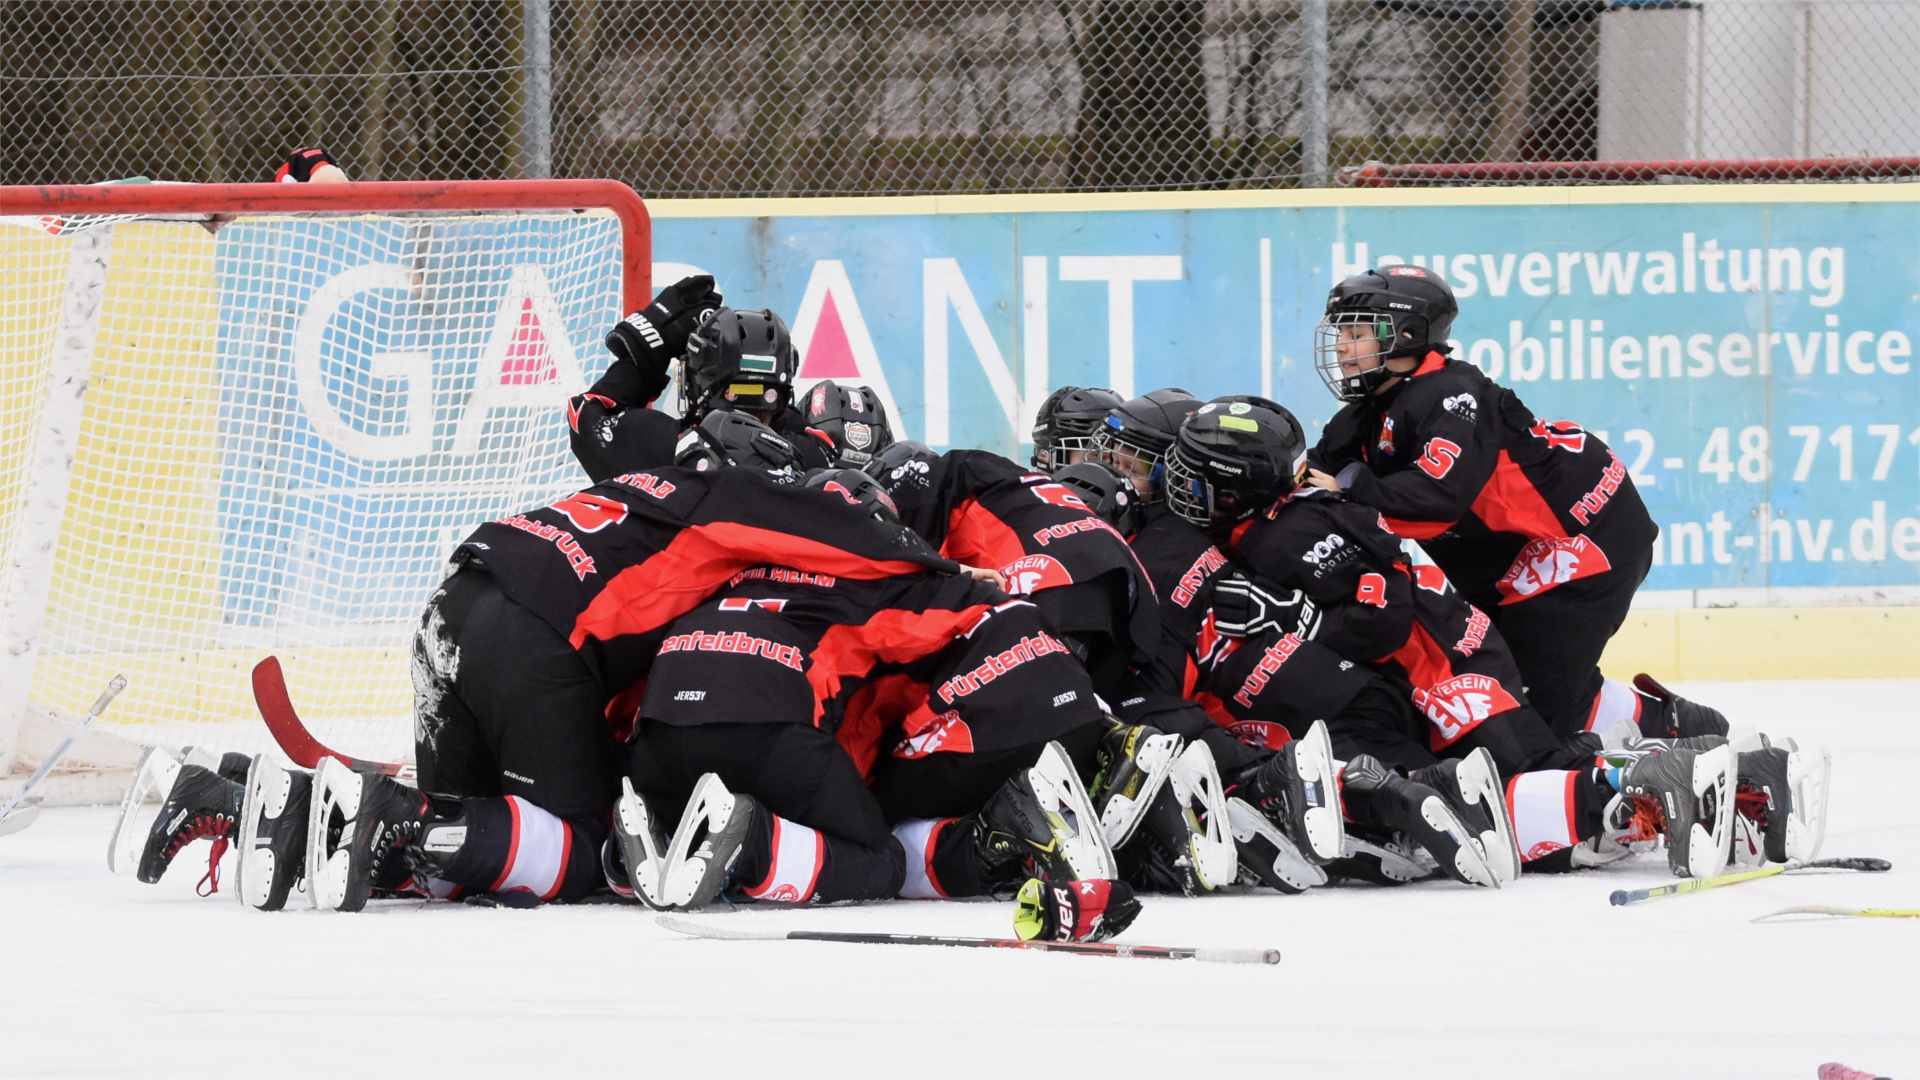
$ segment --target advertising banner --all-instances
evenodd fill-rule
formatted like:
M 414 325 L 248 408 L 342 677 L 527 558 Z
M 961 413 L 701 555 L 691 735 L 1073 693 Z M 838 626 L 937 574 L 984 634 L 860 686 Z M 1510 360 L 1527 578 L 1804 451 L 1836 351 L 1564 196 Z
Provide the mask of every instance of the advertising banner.
M 794 329 L 805 381 L 830 378 L 875 386 L 906 436 L 941 446 L 981 446 L 1024 458 L 1034 407 L 1057 385 L 1105 385 L 1127 396 L 1170 384 L 1206 396 L 1264 392 L 1291 408 L 1314 434 L 1338 406 L 1312 369 L 1311 334 L 1332 283 L 1367 268 L 1407 261 L 1445 272 L 1460 301 L 1452 352 L 1513 389 L 1542 418 L 1575 420 L 1604 439 L 1627 466 L 1663 533 L 1648 590 L 1913 587 L 1920 573 L 1920 199 L 1878 186 L 1854 203 L 1833 188 L 1709 188 L 1628 199 L 1629 192 L 1440 192 L 1358 199 L 1368 205 L 1249 206 L 1248 194 L 1135 197 L 1069 197 L 950 200 L 831 200 L 739 205 L 655 204 L 656 285 L 697 269 L 713 273 L 732 306 L 774 308 Z

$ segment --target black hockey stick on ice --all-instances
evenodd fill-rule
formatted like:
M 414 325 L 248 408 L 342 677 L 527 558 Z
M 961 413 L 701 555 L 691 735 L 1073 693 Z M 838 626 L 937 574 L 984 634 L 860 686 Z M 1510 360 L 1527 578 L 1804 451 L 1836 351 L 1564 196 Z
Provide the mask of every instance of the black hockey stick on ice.
M 884 944 L 981 948 L 1018 949 L 1125 958 L 1195 959 L 1207 962 L 1278 965 L 1281 956 L 1277 949 L 1225 948 L 1180 948 L 1106 943 L 1031 941 L 1026 940 L 905 934 L 798 931 L 749 931 L 692 923 L 662 915 L 655 920 L 664 928 L 694 937 L 723 940 L 798 940 L 866 944 Z
M 80 737 L 89 724 L 103 714 L 108 705 L 128 684 L 124 675 L 116 675 L 97 698 L 85 716 L 71 728 L 65 738 L 45 759 L 23 786 L 0 810 L 0 836 L 25 829 L 37 817 L 38 807 L 37 802 L 15 812 Z
M 1803 863 L 1792 862 L 1710 877 L 1683 881 L 1670 885 L 1638 890 L 1615 890 L 1609 898 L 1613 907 L 1736 884 L 1799 870 L 1818 869 L 1846 870 L 1871 873 L 1887 872 L 1893 864 L 1885 860 L 1868 857 L 1847 857 L 1817 860 Z
M 414 780 L 416 766 L 355 759 L 330 749 L 319 742 L 305 726 L 293 708 L 278 658 L 270 655 L 255 666 L 252 672 L 252 684 L 257 708 L 278 745 L 295 765 L 307 769 L 316 769 L 322 759 L 331 757 L 359 772 L 379 774 L 410 782 Z

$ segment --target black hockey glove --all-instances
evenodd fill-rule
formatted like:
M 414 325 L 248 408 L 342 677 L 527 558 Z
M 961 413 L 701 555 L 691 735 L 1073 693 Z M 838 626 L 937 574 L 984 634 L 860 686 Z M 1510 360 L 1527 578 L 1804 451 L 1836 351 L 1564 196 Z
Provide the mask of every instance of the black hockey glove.
M 1222 633 L 1236 637 L 1251 637 L 1271 630 L 1283 633 L 1295 633 L 1303 640 L 1310 640 L 1319 629 L 1320 611 L 1300 589 L 1282 593 L 1270 592 L 1238 570 L 1232 570 L 1215 586 L 1212 609 L 1216 628 Z
M 657 380 L 660 389 L 666 386 L 668 365 L 684 353 L 688 339 L 721 305 L 722 298 L 711 275 L 695 275 L 683 279 L 661 290 L 647 307 L 630 315 L 615 326 L 606 336 L 606 346 L 616 358 L 632 364 L 649 386 Z M 658 394 L 658 389 L 642 401 L 617 400 L 630 405 L 642 404 Z

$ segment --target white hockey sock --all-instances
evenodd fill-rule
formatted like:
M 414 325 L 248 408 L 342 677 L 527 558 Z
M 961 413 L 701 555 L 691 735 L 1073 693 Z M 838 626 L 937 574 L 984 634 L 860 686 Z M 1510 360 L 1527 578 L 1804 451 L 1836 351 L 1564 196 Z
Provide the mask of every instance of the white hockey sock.
M 1610 679 L 1603 679 L 1602 687 L 1594 699 L 1585 729 L 1600 735 L 1604 749 L 1619 749 L 1627 739 L 1639 737 L 1642 733 L 1638 725 L 1642 704 L 1640 695 L 1629 685 Z
M 489 892 L 520 891 L 530 892 L 546 900 L 554 898 L 561 888 L 572 842 L 572 832 L 563 820 L 518 796 L 505 796 L 512 818 L 512 833 L 504 871 Z
M 777 816 L 771 816 L 770 864 L 765 879 L 743 890 L 750 898 L 800 904 L 812 898 L 824 863 L 826 848 L 824 836 L 817 830 Z
M 1524 861 L 1531 861 L 1575 845 L 1579 840 L 1576 815 L 1576 786 L 1582 773 L 1577 770 L 1542 770 L 1515 775 L 1507 785 L 1507 801 L 1514 828 L 1515 839 Z
M 901 842 L 906 854 L 907 873 L 898 897 L 909 899 L 931 899 L 944 898 L 948 895 L 940 889 L 932 869 L 935 843 L 942 827 L 955 819 L 951 818 L 906 819 L 894 826 L 893 835 Z

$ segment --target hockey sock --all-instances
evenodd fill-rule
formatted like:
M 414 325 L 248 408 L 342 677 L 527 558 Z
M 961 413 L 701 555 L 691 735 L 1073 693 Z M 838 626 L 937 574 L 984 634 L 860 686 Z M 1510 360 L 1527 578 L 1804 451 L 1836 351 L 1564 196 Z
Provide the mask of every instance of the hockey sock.
M 1638 723 L 1641 717 L 1643 698 L 1630 685 L 1610 679 L 1603 679 L 1600 691 L 1595 695 L 1584 730 L 1600 735 L 1604 749 L 1618 749 L 1627 739 L 1639 737 L 1642 733 Z
M 732 870 L 733 888 L 748 898 L 790 903 L 885 899 L 898 895 L 906 874 L 906 860 L 899 842 L 890 834 L 880 851 L 770 813 L 756 813 Z
M 985 895 L 970 819 L 961 818 L 923 818 L 901 821 L 892 832 L 905 851 L 905 879 L 898 896 L 912 900 Z
M 1600 769 L 1570 770 L 1541 770 L 1517 774 L 1508 781 L 1506 798 L 1522 860 L 1529 863 L 1570 848 L 1600 831 L 1602 814 L 1612 793 Z
M 473 892 L 528 892 L 544 900 L 583 898 L 601 882 L 597 854 L 610 829 L 603 815 L 581 815 L 562 819 L 518 796 L 463 799 L 458 817 L 429 823 L 418 842 L 434 865 L 433 877 Z

